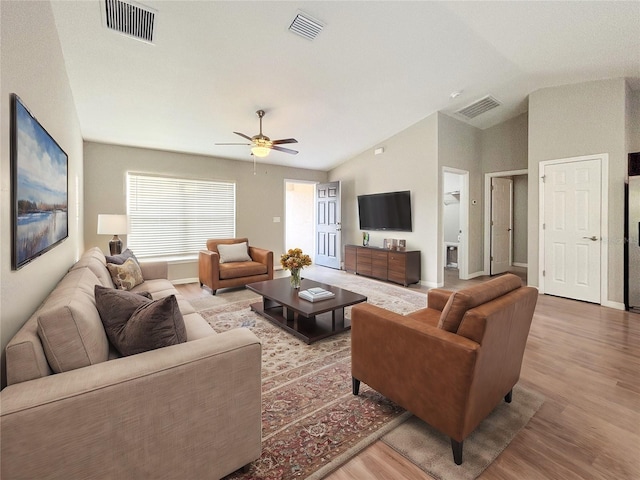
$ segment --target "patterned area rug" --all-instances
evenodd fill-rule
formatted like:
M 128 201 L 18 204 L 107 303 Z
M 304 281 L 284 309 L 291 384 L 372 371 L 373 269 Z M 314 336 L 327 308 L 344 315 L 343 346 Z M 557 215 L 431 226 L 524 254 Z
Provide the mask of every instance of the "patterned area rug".
M 350 350 L 350 331 L 308 345 L 265 320 L 250 310 L 249 305 L 261 297 L 254 297 L 233 303 L 224 303 L 199 312 L 219 333 L 234 328 L 249 328 L 262 340 L 262 454 L 260 460 L 254 461 L 248 474 L 237 472 L 226 478 L 230 479 L 255 480 L 316 479 L 321 478 L 409 417 L 408 413 L 363 384 L 358 397 L 351 394 Z M 368 296 L 370 302 L 400 313 L 413 311 L 426 306 L 426 295 L 405 289 L 356 279 L 356 283 L 346 281 L 339 285 Z M 345 315 L 349 316 L 351 310 L 346 308 Z M 370 283 L 372 287 L 368 289 L 364 283 Z
M 514 388 L 514 401 L 510 404 L 501 404 L 465 442 L 463 466 L 454 465 L 449 439 L 363 384 L 357 397 L 351 394 L 350 355 L 350 332 L 345 332 L 330 338 L 308 345 L 250 311 L 249 304 L 260 300 L 260 296 L 241 289 L 225 300 L 222 293 L 200 302 L 200 313 L 218 333 L 235 328 L 249 328 L 262 340 L 262 454 L 246 474 L 235 472 L 224 480 L 256 480 L 321 479 L 379 438 L 435 478 L 444 480 L 475 479 L 494 460 L 541 406 L 544 397 L 521 387 Z M 368 302 L 404 314 L 426 306 L 426 294 L 346 274 L 331 284 L 368 296 Z M 344 313 L 350 318 L 350 306 Z

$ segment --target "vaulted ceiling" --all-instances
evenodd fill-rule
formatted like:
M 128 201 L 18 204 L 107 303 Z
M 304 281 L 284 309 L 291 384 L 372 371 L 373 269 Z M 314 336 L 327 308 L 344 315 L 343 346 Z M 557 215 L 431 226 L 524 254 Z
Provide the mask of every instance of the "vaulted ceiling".
M 263 132 L 273 139 L 295 137 L 300 143 L 286 146 L 300 151 L 296 156 L 272 151 L 264 162 L 326 170 L 366 150 L 384 144 L 384 140 L 435 112 L 442 111 L 483 130 L 526 111 L 528 94 L 543 87 L 615 77 L 629 77 L 632 89 L 640 88 L 640 2 L 576 2 L 284 1 L 139 1 L 155 11 L 153 45 L 108 30 L 102 17 L 105 0 L 53 1 L 52 6 L 82 131 L 86 140 L 252 161 L 248 146 L 216 146 L 215 142 L 243 142 L 234 130 L 251 136 L 258 133 L 257 109 L 266 110 Z M 297 13 L 303 13 L 324 26 L 313 41 L 288 31 Z M 455 112 L 489 95 L 501 105 L 470 120 Z

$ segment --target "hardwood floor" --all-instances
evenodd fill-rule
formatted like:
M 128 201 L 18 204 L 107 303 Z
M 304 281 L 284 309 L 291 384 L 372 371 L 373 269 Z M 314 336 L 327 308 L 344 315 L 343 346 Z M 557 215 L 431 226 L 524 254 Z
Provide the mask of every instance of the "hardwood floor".
M 640 479 L 640 315 L 556 297 L 540 295 L 538 301 L 523 363 L 520 383 L 545 395 L 546 401 L 529 423 L 479 478 L 500 480 L 505 479 L 545 480 L 556 479 Z M 432 478 L 381 442 L 376 442 L 326 478 L 326 480 L 405 479 L 420 480 Z M 487 280 L 482 277 L 469 281 L 458 280 L 455 271 L 445 276 L 445 287 L 456 290 L 467 284 Z M 314 278 L 329 283 L 335 275 L 350 275 L 344 272 L 314 267 Z M 179 291 L 189 298 L 204 293 L 195 285 L 179 286 Z M 409 288 L 427 292 L 428 288 L 414 285 Z

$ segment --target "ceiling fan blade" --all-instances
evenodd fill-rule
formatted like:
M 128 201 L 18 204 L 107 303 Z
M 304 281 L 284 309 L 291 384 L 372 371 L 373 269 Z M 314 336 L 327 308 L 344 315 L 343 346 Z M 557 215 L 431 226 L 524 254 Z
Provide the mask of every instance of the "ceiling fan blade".
M 242 133 L 238 132 L 232 132 L 246 139 L 251 141 L 252 139 L 252 138 Z
M 247 146 L 252 144 L 246 143 L 215 143 L 215 145 L 238 145 Z
M 296 154 L 298 154 L 298 151 L 282 147 L 276 146 L 272 146 L 271 149 L 287 153 L 295 155 Z
M 271 141 L 273 145 L 288 144 L 293 143 L 298 143 L 296 139 L 292 138 L 287 138 L 289 139 L 283 139 Z

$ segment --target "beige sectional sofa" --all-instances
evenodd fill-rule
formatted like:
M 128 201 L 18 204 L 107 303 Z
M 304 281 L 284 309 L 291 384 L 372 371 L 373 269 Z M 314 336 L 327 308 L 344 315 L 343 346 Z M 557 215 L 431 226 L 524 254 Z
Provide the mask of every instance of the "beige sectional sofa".
M 4 480 L 44 478 L 75 479 L 126 478 L 149 479 L 218 479 L 257 459 L 261 452 L 261 344 L 250 330 L 243 328 L 217 334 L 167 280 L 167 265 L 162 263 L 140 264 L 145 282 L 132 291 L 147 291 L 156 299 L 175 294 L 185 323 L 188 342 L 123 357 L 109 343 L 96 308 L 94 296 L 94 285 L 114 287 L 103 254 L 97 247 L 86 252 L 64 277 L 45 301 L 9 343 L 6 349 L 7 387 L 0 392 L 0 475 Z

